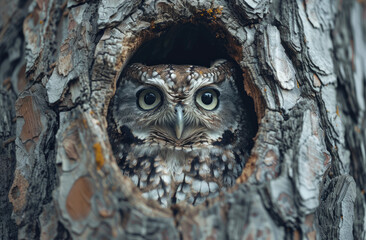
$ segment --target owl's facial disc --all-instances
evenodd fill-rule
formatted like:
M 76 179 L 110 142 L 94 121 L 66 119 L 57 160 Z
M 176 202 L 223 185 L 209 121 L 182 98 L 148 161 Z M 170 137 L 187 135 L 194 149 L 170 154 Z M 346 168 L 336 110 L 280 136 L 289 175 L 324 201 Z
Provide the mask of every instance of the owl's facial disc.
M 221 121 L 218 121 L 218 117 L 222 111 L 219 107 L 219 101 L 221 86 L 214 84 L 208 84 L 189 91 L 191 92 L 171 92 L 161 90 L 162 86 L 146 85 L 136 91 L 136 100 L 137 106 L 140 110 L 143 117 L 138 119 L 140 127 L 145 122 L 145 131 L 150 133 L 150 137 L 152 141 L 164 141 L 175 146 L 187 146 L 197 142 L 204 142 L 211 137 L 212 132 L 219 132 Z M 221 136 L 219 133 L 217 137 Z M 155 119 L 155 121 L 150 120 Z
M 209 68 L 187 65 L 168 65 L 146 66 L 139 64 L 133 64 L 123 74 L 123 80 L 116 95 L 114 113 L 118 117 L 116 123 L 119 128 L 125 126 L 130 129 L 135 138 L 154 146 L 158 146 L 162 149 L 182 149 L 186 151 L 207 146 L 222 139 L 225 131 L 235 132 L 238 128 L 240 101 L 238 97 L 232 72 L 229 63 L 221 62 Z

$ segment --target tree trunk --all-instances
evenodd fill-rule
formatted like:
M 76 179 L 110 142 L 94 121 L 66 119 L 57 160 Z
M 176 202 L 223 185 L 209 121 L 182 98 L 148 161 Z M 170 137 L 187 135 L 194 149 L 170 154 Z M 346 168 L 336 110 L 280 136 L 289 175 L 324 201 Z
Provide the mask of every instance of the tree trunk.
M 197 1 L 166 0 L 144 1 L 66 0 L 8 1 L 1 0 L 0 39 L 0 159 L 0 224 L 1 239 L 110 239 L 366 239 L 365 207 L 366 159 L 366 119 L 365 115 L 366 47 L 365 1 L 325 0 L 321 1 L 279 0 L 235 0 Z M 139 49 L 151 40 L 159 42 L 163 33 L 186 24 L 204 26 L 214 37 L 226 54 L 239 65 L 243 73 L 245 91 L 253 98 L 259 127 L 250 156 L 236 186 L 216 198 L 194 207 L 184 203 L 165 208 L 152 201 L 146 201 L 128 177 L 123 176 L 115 161 L 107 132 L 107 115 L 109 103 L 114 94 L 119 75 L 125 66 L 138 55 Z M 170 49 L 160 47 L 156 57 Z

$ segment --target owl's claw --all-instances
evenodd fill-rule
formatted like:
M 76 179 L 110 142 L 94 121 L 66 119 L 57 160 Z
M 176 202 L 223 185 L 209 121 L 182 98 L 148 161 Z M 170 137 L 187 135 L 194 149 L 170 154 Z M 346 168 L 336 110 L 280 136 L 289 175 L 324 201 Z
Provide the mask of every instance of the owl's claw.
M 181 138 L 184 127 L 183 109 L 184 108 L 180 105 L 175 106 L 176 118 L 175 130 L 177 139 L 179 139 Z

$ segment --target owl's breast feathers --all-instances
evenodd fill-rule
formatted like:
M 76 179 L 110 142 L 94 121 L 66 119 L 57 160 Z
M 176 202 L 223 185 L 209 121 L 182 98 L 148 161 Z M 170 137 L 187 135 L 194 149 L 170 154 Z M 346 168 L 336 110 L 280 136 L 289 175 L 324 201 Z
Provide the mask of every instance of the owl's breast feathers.
M 164 206 L 186 200 L 190 203 L 195 204 L 199 204 L 209 197 L 216 197 L 220 190 L 230 187 L 235 183 L 235 179 L 240 175 L 244 164 L 244 152 L 236 146 L 237 139 L 236 134 L 230 131 L 225 131 L 222 137 L 212 142 L 204 142 L 191 145 L 188 139 L 185 145 L 176 145 L 162 141 L 158 144 L 154 144 L 149 140 L 143 140 L 133 135 L 132 131 L 125 125 L 122 129 L 124 138 L 120 139 L 124 146 L 122 150 L 124 156 L 119 159 L 119 164 L 124 174 L 130 176 L 132 181 L 140 188 L 146 198 L 157 200 Z

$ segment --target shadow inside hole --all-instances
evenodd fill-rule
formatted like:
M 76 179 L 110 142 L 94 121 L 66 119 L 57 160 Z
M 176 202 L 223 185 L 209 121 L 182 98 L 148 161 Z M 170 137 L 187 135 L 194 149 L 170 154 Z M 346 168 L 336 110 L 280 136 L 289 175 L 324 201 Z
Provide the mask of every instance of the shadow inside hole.
M 213 61 L 221 58 L 228 59 L 229 57 L 223 44 L 223 39 L 217 37 L 215 32 L 209 30 L 205 25 L 185 24 L 173 26 L 159 37 L 149 41 L 144 44 L 139 48 L 131 59 L 130 63 L 134 63 L 138 62 L 147 65 L 170 64 L 182 64 L 197 65 L 209 67 Z

